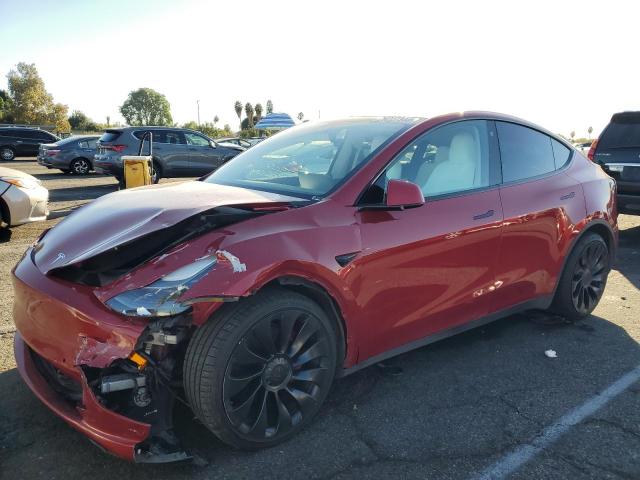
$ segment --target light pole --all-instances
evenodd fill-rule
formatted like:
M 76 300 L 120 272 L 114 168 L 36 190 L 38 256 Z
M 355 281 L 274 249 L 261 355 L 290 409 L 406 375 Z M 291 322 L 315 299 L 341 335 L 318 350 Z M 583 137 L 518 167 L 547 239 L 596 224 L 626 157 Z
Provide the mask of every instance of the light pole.
M 200 115 L 199 100 L 197 100 L 197 111 L 198 125 L 200 128 Z

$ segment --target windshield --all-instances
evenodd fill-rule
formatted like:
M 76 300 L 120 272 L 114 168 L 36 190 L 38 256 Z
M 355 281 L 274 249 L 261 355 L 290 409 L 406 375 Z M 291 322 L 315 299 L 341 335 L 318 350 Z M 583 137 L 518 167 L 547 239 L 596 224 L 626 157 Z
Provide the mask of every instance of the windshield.
M 407 119 L 367 118 L 335 122 L 309 123 L 295 127 L 277 134 L 261 142 L 239 155 L 209 176 L 205 182 L 243 187 L 308 198 L 324 196 L 331 191 L 366 163 L 380 147 L 408 128 L 415 120 Z

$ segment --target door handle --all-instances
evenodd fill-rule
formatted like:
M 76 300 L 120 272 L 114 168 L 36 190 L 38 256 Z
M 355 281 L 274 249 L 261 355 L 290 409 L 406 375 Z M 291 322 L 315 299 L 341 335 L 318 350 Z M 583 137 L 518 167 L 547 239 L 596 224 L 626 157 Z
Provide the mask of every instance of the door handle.
M 491 209 L 484 213 L 475 215 L 473 216 L 473 220 L 478 220 L 491 217 L 493 216 L 495 212 Z
M 567 200 L 575 197 L 575 191 L 574 193 L 573 191 L 569 193 L 560 197 L 561 200 Z

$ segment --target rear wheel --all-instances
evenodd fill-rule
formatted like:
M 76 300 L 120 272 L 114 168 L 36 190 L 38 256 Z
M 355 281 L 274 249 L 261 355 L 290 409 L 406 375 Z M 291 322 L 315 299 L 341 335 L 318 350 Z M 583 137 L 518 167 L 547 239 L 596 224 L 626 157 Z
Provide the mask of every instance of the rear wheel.
M 151 179 L 153 184 L 157 184 L 162 177 L 162 170 L 158 162 L 154 160 L 152 163 L 151 172 Z
M 336 333 L 331 322 L 321 308 L 305 296 L 282 289 L 270 289 L 243 301 L 234 309 L 223 314 L 218 321 L 208 323 L 196 331 L 187 350 L 184 367 L 184 379 L 187 396 L 195 413 L 205 425 L 223 441 L 237 448 L 253 449 L 273 446 L 295 435 L 316 415 L 330 388 L 336 370 Z
M 3 147 L 1 148 L 0 149 L 0 159 L 4 160 L 5 161 L 10 161 L 14 159 L 15 157 L 15 152 L 12 148 L 8 147 Z
M 70 170 L 73 174 L 80 175 L 85 175 L 89 173 L 91 169 L 91 164 L 87 159 L 83 158 L 77 158 L 72 161 L 70 165 Z
M 554 311 L 573 321 L 579 320 L 590 314 L 598 304 L 603 294 L 610 269 L 610 256 L 607 244 L 601 236 L 595 233 L 588 233 L 580 240 L 571 253 L 561 277 L 552 307 Z

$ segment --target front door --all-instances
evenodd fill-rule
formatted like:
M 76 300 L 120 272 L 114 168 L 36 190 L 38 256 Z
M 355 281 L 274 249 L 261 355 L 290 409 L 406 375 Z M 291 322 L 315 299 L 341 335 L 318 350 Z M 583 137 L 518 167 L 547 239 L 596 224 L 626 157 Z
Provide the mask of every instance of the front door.
M 481 120 L 470 120 L 452 123 L 426 132 L 400 152 L 361 199 L 360 210 L 356 215 L 361 231 L 363 250 L 354 261 L 347 279 L 362 310 L 363 331 L 368 332 L 366 343 L 360 346 L 360 361 L 477 319 L 489 313 L 495 287 L 495 269 L 498 256 L 503 215 L 498 186 L 499 180 L 496 139 L 493 122 Z M 426 200 L 424 206 L 400 211 L 367 209 L 366 204 L 384 203 L 383 192 L 389 179 L 404 179 L 420 185 Z
M 213 147 L 207 138 L 198 134 L 186 131 L 185 136 L 189 152 L 190 170 L 192 175 L 200 177 L 209 173 L 216 169 L 222 164 L 223 158 L 222 149 Z

